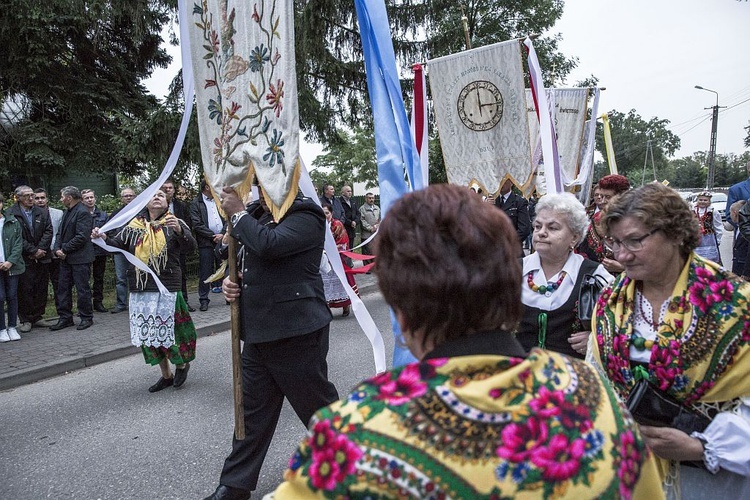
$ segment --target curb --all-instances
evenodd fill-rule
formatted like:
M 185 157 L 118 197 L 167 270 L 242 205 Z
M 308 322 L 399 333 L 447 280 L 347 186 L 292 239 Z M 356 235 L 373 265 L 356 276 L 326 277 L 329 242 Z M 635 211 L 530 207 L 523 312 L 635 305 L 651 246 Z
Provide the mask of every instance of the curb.
M 78 370 L 139 353 L 140 349 L 128 343 L 123 343 L 110 347 L 101 349 L 82 356 L 75 356 L 41 366 L 19 370 L 11 375 L 0 379 L 0 391 L 11 390 L 29 384 Z M 231 319 L 207 325 L 196 328 L 197 337 L 203 337 L 231 329 Z M 377 284 L 373 282 L 364 285 L 359 289 L 361 294 L 377 289 Z

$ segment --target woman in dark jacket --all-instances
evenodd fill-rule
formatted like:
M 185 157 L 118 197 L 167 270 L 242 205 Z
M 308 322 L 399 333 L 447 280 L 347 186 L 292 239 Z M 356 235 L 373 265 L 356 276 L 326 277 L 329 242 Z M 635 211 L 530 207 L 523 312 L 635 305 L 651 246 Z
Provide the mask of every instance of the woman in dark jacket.
M 131 340 L 133 344 L 141 347 L 146 361 L 150 365 L 159 364 L 162 375 L 158 382 L 149 388 L 149 392 L 156 392 L 170 386 L 180 387 L 185 381 L 189 368 L 189 362 L 195 358 L 196 331 L 181 291 L 182 276 L 179 261 L 180 252 L 194 250 L 196 243 L 186 223 L 169 212 L 165 192 L 158 190 L 142 212 L 114 235 L 101 234 L 96 227 L 91 237 L 103 237 L 110 245 L 128 250 L 155 274 L 170 293 L 161 294 L 151 274 L 136 267 L 128 270 L 130 297 L 129 307 Z M 172 375 L 169 362 L 176 365 L 176 373 Z

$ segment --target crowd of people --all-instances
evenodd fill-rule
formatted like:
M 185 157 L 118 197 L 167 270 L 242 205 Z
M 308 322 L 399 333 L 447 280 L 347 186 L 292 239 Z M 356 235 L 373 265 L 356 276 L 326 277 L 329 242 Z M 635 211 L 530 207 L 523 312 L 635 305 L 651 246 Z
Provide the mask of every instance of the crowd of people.
M 383 221 L 371 192 L 359 208 L 348 185 L 337 199 L 333 186 L 326 186 L 319 203 L 299 194 L 281 220 L 274 220 L 259 185 L 259 198 L 247 205 L 232 188 L 224 188 L 216 201 L 205 184 L 189 211 L 191 224 L 182 219 L 172 183 L 157 191 L 144 210 L 123 227 L 103 234 L 95 228 L 95 205 L 75 188 L 63 188 L 60 200 L 66 208 L 55 231 L 32 247 L 24 232 L 51 224 L 52 214 L 27 201 L 28 187 L 16 192 L 18 203 L 0 219 L 0 303 L 8 312 L 2 339 L 18 338 L 18 322 L 39 323 L 38 310 L 23 308 L 18 295 L 25 273 L 51 273 L 39 265 L 46 257 L 58 261 L 58 329 L 72 325 L 71 288 L 89 286 L 87 273 L 96 257 L 89 237 L 79 248 L 76 237 L 85 233 L 127 250 L 161 278 L 170 295 L 159 294 L 149 274 L 126 263 L 132 340 L 141 345 L 146 362 L 160 367 L 161 376 L 150 392 L 183 384 L 195 352 L 195 336 L 184 286 L 183 257 L 196 246 L 205 248 L 204 281 L 227 251 L 228 237 L 238 242 L 239 281 L 227 277 L 220 283 L 225 301 L 240 301 L 245 438 L 234 438 L 216 490 L 206 500 L 243 500 L 251 497 L 286 397 L 309 432 L 292 456 L 282 483 L 268 498 L 345 497 L 494 498 L 518 496 L 650 498 L 694 496 L 707 492 L 718 497 L 750 497 L 750 283 L 745 282 L 748 250 L 736 241 L 750 238 L 750 204 L 730 197 L 726 224 L 710 208 L 711 192 L 700 193 L 693 207 L 672 189 L 656 182 L 633 189 L 623 175 L 604 176 L 593 188 L 593 204 L 587 208 L 572 194 L 546 194 L 530 205 L 505 181 L 495 199 L 458 186 L 434 185 L 396 201 Z M 337 276 L 324 267 L 325 232 L 331 231 L 339 250 L 351 250 L 358 230 L 376 257 L 377 283 L 402 332 L 401 342 L 418 360 L 361 382 L 342 399 L 328 377 L 329 329 L 334 306 L 349 314 L 349 300 Z M 733 233 L 737 274 L 721 266 L 718 245 L 724 231 Z M 78 289 L 79 328 L 91 320 L 98 295 Z M 211 283 L 198 290 L 201 306 L 207 306 Z M 344 269 L 351 269 L 350 256 L 340 256 Z M 225 237 L 226 220 L 231 220 L 232 234 Z M 166 333 L 153 325 L 173 323 Z M 531 236 L 529 254 L 522 243 Z M 346 281 L 357 290 L 351 273 Z

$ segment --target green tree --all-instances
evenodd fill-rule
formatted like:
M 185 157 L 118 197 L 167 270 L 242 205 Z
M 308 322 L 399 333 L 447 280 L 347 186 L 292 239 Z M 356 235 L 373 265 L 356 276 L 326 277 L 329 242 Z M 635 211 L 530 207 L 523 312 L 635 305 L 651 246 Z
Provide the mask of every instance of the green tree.
M 339 135 L 336 126 L 371 128 L 371 116 L 359 34 L 353 2 L 322 0 L 315 2 L 298 2 L 296 16 L 296 48 L 301 126 L 310 140 L 326 143 L 336 142 Z M 394 47 L 400 67 L 407 68 L 412 64 L 465 49 L 461 13 L 457 3 L 446 0 L 386 0 Z M 563 4 L 561 0 L 472 0 L 465 3 L 469 34 L 474 48 L 535 33 L 546 33 L 562 15 Z M 577 63 L 577 59 L 568 59 L 559 52 L 559 35 L 546 35 L 535 40 L 535 47 L 545 71 L 546 82 L 562 81 Z M 411 79 L 406 78 L 401 80 L 404 90 L 408 88 Z
M 329 172 L 328 182 L 337 187 L 358 182 L 364 182 L 367 188 L 371 188 L 377 185 L 378 177 L 374 138 L 372 130 L 357 128 L 351 134 L 343 130 L 339 130 L 337 140 L 325 147 L 324 154 L 317 157 L 313 162 L 313 167 Z
M 13 100 L 27 104 L 17 121 L 0 130 L 0 171 L 11 171 L 32 177 L 42 173 L 54 176 L 69 170 L 93 172 L 107 170 L 136 173 L 141 165 L 133 158 L 116 154 L 114 144 L 124 122 L 144 119 L 154 108 L 158 101 L 139 83 L 157 67 L 165 67 L 171 59 L 161 47 L 161 30 L 176 6 L 174 0 L 135 0 L 124 2 L 108 2 L 92 0 L 50 0 L 43 2 L 28 0 L 8 0 L 0 4 L 0 68 L 0 101 Z
M 633 108 L 626 114 L 613 110 L 608 113 L 612 135 L 612 140 L 618 171 L 622 175 L 627 176 L 633 185 L 640 185 L 642 181 L 644 165 L 646 166 L 646 181 L 653 180 L 653 171 L 651 163 L 651 154 L 646 158 L 649 140 L 653 153 L 653 163 L 657 173 L 657 178 L 661 178 L 664 174 L 668 163 L 668 158 L 674 155 L 680 145 L 680 138 L 666 128 L 670 121 L 654 117 L 647 121 L 642 118 Z M 598 129 L 596 139 L 596 149 L 607 159 L 602 129 Z

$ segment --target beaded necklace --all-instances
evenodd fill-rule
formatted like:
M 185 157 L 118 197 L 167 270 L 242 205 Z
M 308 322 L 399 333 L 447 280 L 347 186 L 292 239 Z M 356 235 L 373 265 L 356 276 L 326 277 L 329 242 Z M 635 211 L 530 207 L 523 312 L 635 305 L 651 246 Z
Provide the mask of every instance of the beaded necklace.
M 527 285 L 532 291 L 548 297 L 555 291 L 559 288 L 566 275 L 566 271 L 561 271 L 559 277 L 557 281 L 553 283 L 549 283 L 549 282 L 545 285 L 537 286 L 533 281 L 533 277 L 534 271 L 530 271 L 527 276 Z
M 640 351 L 651 350 L 655 342 L 652 340 L 648 340 L 636 334 L 634 327 L 631 337 L 631 345 Z M 654 331 L 658 331 L 660 324 L 658 323 L 654 323 L 652 318 L 646 317 L 644 305 L 644 297 L 642 293 L 639 293 L 639 312 L 641 317 Z

